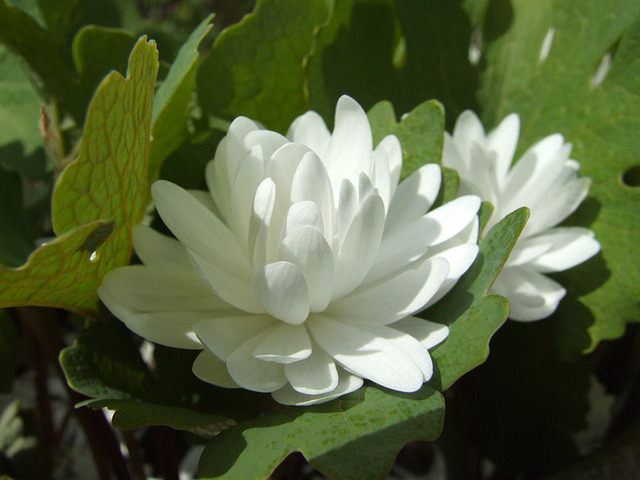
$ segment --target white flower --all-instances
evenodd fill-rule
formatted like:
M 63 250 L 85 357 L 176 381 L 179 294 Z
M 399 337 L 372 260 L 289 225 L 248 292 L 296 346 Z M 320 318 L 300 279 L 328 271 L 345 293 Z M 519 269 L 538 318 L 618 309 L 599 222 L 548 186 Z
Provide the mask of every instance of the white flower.
M 144 265 L 124 267 L 108 273 L 98 292 L 106 306 L 133 331 L 154 342 L 180 348 L 203 349 L 192 367 L 196 376 L 212 384 L 271 393 L 279 403 L 301 405 L 323 402 L 360 388 L 364 378 L 398 391 L 413 392 L 432 376 L 432 362 L 427 350 L 446 338 L 448 327 L 410 316 L 447 292 L 476 258 L 478 196 L 465 196 L 427 213 L 440 187 L 440 167 L 427 164 L 398 186 L 402 160 L 401 146 L 396 136 L 387 136 L 373 151 L 371 130 L 365 112 L 352 98 L 342 96 L 337 106 L 333 135 L 316 112 L 305 113 L 291 125 L 287 137 L 264 129 L 245 117 L 236 118 L 205 171 L 210 192 L 189 192 L 167 181 L 157 181 L 151 188 L 157 210 L 177 241 L 140 225 L 134 229 L 133 245 Z
M 466 111 L 458 118 L 452 136 L 446 133 L 442 164 L 457 170 L 461 179 L 460 195 L 474 193 L 493 204 L 494 210 L 487 226 L 486 231 L 511 212 L 523 206 L 530 208 L 531 216 L 506 264 L 492 288 L 492 292 L 506 297 L 511 303 L 511 319 L 523 321 L 539 320 L 552 314 L 566 293 L 562 286 L 543 274 L 566 270 L 583 262 L 597 253 L 601 247 L 590 229 L 579 227 L 555 227 L 574 212 L 588 193 L 590 178 L 578 178 L 579 163 L 570 158 L 572 145 L 559 134 L 548 136 L 534 145 L 511 167 L 519 135 L 520 124 L 518 114 L 508 115 L 495 130 L 486 135 L 480 120 L 472 111 Z

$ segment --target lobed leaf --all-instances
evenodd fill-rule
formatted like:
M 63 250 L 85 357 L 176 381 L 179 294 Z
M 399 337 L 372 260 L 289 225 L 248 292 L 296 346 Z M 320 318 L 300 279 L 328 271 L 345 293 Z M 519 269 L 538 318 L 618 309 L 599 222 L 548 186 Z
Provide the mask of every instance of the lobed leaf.
M 166 399 L 161 385 L 150 373 L 142 358 L 131 333 L 121 322 L 114 320 L 106 323 L 94 323 L 81 335 L 77 338 L 73 346 L 62 350 L 60 357 L 60 362 L 70 386 L 77 391 L 92 398 L 77 405 L 97 409 L 105 407 L 116 411 L 111 422 L 118 428 L 129 429 L 152 425 L 166 425 L 178 429 L 190 430 L 201 435 L 212 436 L 236 422 L 219 414 L 205 413 L 189 408 L 187 402 L 181 402 L 174 398 Z
M 88 105 L 97 88 L 103 79 L 113 70 L 120 72 L 126 72 L 129 56 L 137 40 L 133 35 L 123 30 L 93 25 L 87 25 L 79 30 L 73 39 L 72 48 L 73 61 L 77 74 L 76 83 L 74 90 L 79 98 L 78 103 L 84 106 Z
M 295 451 L 300 451 L 314 467 L 327 476 L 336 479 L 365 479 L 384 478 L 400 448 L 410 439 L 433 440 L 440 434 L 444 417 L 444 399 L 440 393 L 426 387 L 413 394 L 405 394 L 374 387 L 366 386 L 357 391 L 326 404 L 302 408 L 288 407 L 263 417 L 239 424 L 223 432 L 208 443 L 202 455 L 198 469 L 199 478 L 257 479 L 266 478 L 285 457 Z
M 436 98 L 443 103 L 448 114 L 447 121 L 449 126 L 461 110 L 475 106 L 474 94 L 479 77 L 468 62 L 468 41 L 473 33 L 468 18 L 459 2 L 419 2 L 408 0 L 346 0 L 336 2 L 329 20 L 318 32 L 313 52 L 309 57 L 306 70 L 310 105 L 327 119 L 330 115 L 339 96 L 346 93 L 354 97 L 366 110 L 383 98 L 391 101 L 400 113 L 406 112 L 428 99 Z
M 393 134 L 398 138 L 402 147 L 403 163 L 401 178 L 405 178 L 422 166 L 428 163 L 440 163 L 443 146 L 444 114 L 442 106 L 438 101 L 430 100 L 419 105 L 410 112 L 403 116 L 399 124 L 396 120 L 394 109 L 390 102 L 384 101 L 378 103 L 369 110 L 368 116 L 372 129 L 374 146 L 378 144 L 386 135 Z
M 312 0 L 305 2 L 294 0 L 260 0 L 252 14 L 248 15 L 239 23 L 224 30 L 216 40 L 209 56 L 204 59 L 198 73 L 198 95 L 203 109 L 206 113 L 229 118 L 243 115 L 262 122 L 267 128 L 279 131 L 285 131 L 293 119 L 308 110 L 303 84 L 304 75 L 303 66 L 304 59 L 310 51 L 315 28 L 327 20 L 328 9 L 326 0 Z
M 27 264 L 16 270 L 0 269 L 0 306 L 30 305 L 59 307 L 85 313 L 95 313 L 98 305 L 96 290 L 103 276 L 111 269 L 128 263 L 131 253 L 131 229 L 142 217 L 147 204 L 148 190 L 146 178 L 153 90 L 158 65 L 155 41 L 147 42 L 143 36 L 132 50 L 126 79 L 114 71 L 101 83 L 89 108 L 78 158 L 66 167 L 58 179 L 52 198 L 52 222 L 58 238 L 34 252 Z
M 620 337 L 627 322 L 637 322 L 640 317 L 640 281 L 636 262 L 629 262 L 629 252 L 635 248 L 640 237 L 640 192 L 629 173 L 638 165 L 637 153 L 640 148 L 640 92 L 638 88 L 640 65 L 637 54 L 640 43 L 640 1 L 588 2 L 567 2 L 511 0 L 506 8 L 489 10 L 485 23 L 489 40 L 485 48 L 486 67 L 481 75 L 481 87 L 478 93 L 484 123 L 489 129 L 512 111 L 519 112 L 523 126 L 520 143 L 520 151 L 549 134 L 560 132 L 574 145 L 572 157 L 580 162 L 583 175 L 592 178 L 591 194 L 567 223 L 586 226 L 592 229 L 602 246 L 601 255 L 557 277 L 571 293 L 552 320 L 556 326 L 556 340 L 560 349 L 570 353 L 592 350 L 601 340 Z M 612 59 L 611 68 L 603 79 L 595 79 L 598 68 L 608 54 Z M 546 56 L 541 57 L 542 42 L 552 28 L 554 34 Z M 500 25 L 500 35 L 490 29 Z
M 508 300 L 496 295 L 486 295 L 505 263 L 529 217 L 529 209 L 522 207 L 504 218 L 490 230 L 480 244 L 480 251 L 474 263 L 449 294 L 422 314 L 429 320 L 449 325 L 450 332 L 445 342 L 435 347 L 431 352 L 435 365 L 433 378 L 429 384 L 440 390 L 446 390 L 460 377 L 485 361 L 489 353 L 489 340 L 505 321 L 509 312 Z
M 15 269 L 11 269 L 0 265 L 0 308 L 15 306 L 63 306 L 70 309 L 89 313 L 89 307 L 97 304 L 95 291 L 97 290 L 101 265 L 100 261 L 91 255 L 113 228 L 113 221 L 96 221 L 75 229 L 45 244 L 32 253 L 25 265 Z M 93 250 L 86 247 L 89 242 Z

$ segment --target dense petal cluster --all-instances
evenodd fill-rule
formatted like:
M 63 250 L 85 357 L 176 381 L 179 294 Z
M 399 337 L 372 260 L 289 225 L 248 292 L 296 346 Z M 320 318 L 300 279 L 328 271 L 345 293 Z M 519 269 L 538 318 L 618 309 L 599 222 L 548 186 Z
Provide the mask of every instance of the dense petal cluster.
M 492 288 L 492 292 L 505 296 L 511 303 L 511 319 L 523 321 L 539 320 L 552 314 L 566 293 L 565 288 L 544 274 L 570 269 L 598 253 L 600 246 L 590 229 L 579 227 L 556 227 L 577 208 L 588 193 L 591 179 L 578 177 L 579 163 L 570 158 L 572 146 L 559 134 L 548 136 L 534 145 L 512 166 L 520 129 L 519 117 L 515 114 L 508 115 L 498 127 L 487 135 L 478 117 L 472 112 L 466 111 L 458 118 L 452 135 L 446 134 L 442 164 L 457 170 L 461 179 L 460 195 L 476 194 L 493 204 L 494 210 L 487 229 L 518 208 L 525 206 L 531 210 L 531 216 L 508 261 Z
M 158 180 L 151 189 L 157 211 L 176 239 L 169 238 L 141 225 L 134 229 L 133 245 L 144 265 L 124 267 L 108 273 L 98 293 L 108 308 L 132 330 L 155 343 L 181 348 L 202 349 L 192 368 L 196 376 L 215 385 L 268 392 L 281 404 L 303 405 L 323 402 L 360 388 L 364 378 L 398 391 L 413 392 L 432 376 L 432 361 L 427 350 L 445 339 L 448 327 L 411 316 L 445 294 L 477 257 L 477 212 L 481 199 L 470 194 L 428 212 L 440 188 L 440 168 L 435 164 L 426 165 L 399 184 L 403 152 L 396 136 L 386 136 L 374 150 L 370 125 L 364 111 L 352 98 L 342 97 L 337 104 L 334 132 L 330 133 L 319 115 L 310 111 L 294 121 L 286 137 L 265 129 L 250 119 L 239 117 L 231 125 L 205 172 L 209 191 L 187 191 L 171 183 Z

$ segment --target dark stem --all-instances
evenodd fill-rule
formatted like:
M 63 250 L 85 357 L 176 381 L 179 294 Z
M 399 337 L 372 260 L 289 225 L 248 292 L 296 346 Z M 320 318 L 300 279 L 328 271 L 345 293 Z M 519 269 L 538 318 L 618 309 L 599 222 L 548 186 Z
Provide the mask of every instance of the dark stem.
M 102 411 L 94 411 L 87 408 L 75 409 L 75 413 L 83 429 L 93 455 L 96 466 L 101 479 L 110 480 L 112 471 L 117 480 L 131 480 L 126 461 L 122 455 L 117 438 Z M 37 343 L 47 361 L 54 369 L 67 389 L 70 402 L 74 405 L 87 399 L 69 387 L 58 361 L 60 352 L 66 345 L 56 325 L 58 320 L 56 310 L 27 307 L 18 308 L 19 315 L 25 329 Z

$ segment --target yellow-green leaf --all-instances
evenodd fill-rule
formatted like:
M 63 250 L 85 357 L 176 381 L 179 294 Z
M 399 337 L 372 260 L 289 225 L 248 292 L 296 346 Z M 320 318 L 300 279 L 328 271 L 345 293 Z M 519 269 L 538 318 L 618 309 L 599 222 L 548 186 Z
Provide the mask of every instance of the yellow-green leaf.
M 60 237 L 36 251 L 24 267 L 16 270 L 0 269 L 0 307 L 19 305 L 38 305 L 58 307 L 88 313 L 96 310 L 98 303 L 96 289 L 101 279 L 109 270 L 128 263 L 131 253 L 131 229 L 142 218 L 148 199 L 147 169 L 153 94 L 158 64 L 158 54 L 155 43 L 142 36 L 131 53 L 126 80 L 117 72 L 110 73 L 99 86 L 89 107 L 78 157 L 60 175 L 53 194 L 52 207 L 52 218 L 54 230 Z

